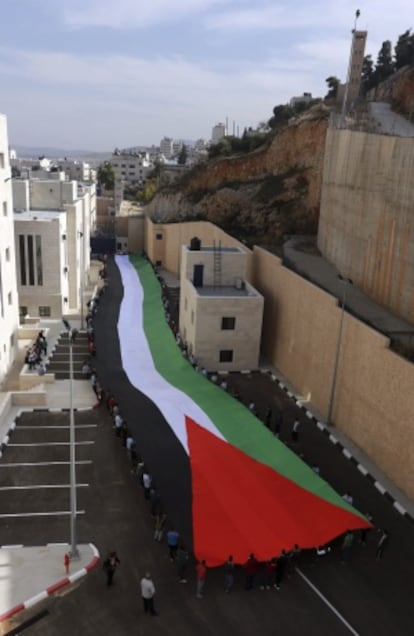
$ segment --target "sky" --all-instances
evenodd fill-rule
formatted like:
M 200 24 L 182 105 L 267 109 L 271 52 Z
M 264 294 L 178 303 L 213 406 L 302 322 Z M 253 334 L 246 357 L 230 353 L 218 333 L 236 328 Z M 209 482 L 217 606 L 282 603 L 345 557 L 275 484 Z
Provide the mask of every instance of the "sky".
M 412 26 L 412 0 L 365 0 L 359 3 L 344 0 L 0 0 L 0 111 L 8 116 L 10 145 L 41 146 L 102 151 L 138 145 L 157 145 L 164 136 L 180 139 L 210 139 L 213 125 L 228 120 L 230 131 L 252 126 L 269 119 L 275 106 L 307 91 L 318 97 L 326 94 L 326 77 L 333 75 L 345 80 L 356 8 L 361 12 L 357 27 L 368 31 L 367 52 L 376 58 L 382 42 L 388 39 L 395 44 L 399 35 Z

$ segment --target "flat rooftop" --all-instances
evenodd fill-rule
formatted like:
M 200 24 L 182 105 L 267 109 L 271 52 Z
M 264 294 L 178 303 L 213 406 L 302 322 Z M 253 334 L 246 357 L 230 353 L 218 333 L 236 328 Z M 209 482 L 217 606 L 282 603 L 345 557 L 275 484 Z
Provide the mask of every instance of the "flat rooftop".
M 230 285 L 228 286 L 212 286 L 194 287 L 194 288 L 199 296 L 208 297 L 233 297 L 237 298 L 248 297 L 259 297 L 260 295 L 255 289 L 250 286 L 245 285 L 245 288 L 240 289 Z
M 27 211 L 14 211 L 14 220 L 17 221 L 21 220 L 24 221 L 32 221 L 36 220 L 43 221 L 51 221 L 60 218 L 60 215 L 65 213 L 65 211 L 53 210 L 29 210 Z

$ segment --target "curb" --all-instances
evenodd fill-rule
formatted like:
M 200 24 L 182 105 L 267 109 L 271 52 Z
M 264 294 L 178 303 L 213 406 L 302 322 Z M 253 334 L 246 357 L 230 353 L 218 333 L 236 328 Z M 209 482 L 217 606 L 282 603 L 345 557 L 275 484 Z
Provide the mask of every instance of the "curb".
M 409 521 L 414 524 L 414 518 L 394 496 L 370 473 L 335 436 L 331 429 L 327 425 L 316 418 L 311 411 L 306 408 L 298 397 L 270 370 L 261 370 L 262 373 L 271 377 L 272 381 L 277 382 L 278 386 L 293 400 L 298 408 L 305 413 L 305 414 L 329 440 L 358 470 L 361 474 L 369 480 L 379 492 L 391 502 L 396 511 Z
M 82 578 L 97 566 L 100 559 L 99 553 L 96 547 L 90 543 L 89 546 L 95 554 L 89 564 L 71 575 L 64 578 L 32 597 L 22 602 L 0 615 L 0 623 L 7 620 L 24 610 L 32 608 L 33 606 L 51 596 L 62 588 L 75 582 Z M 4 546 L 0 546 L 0 549 L 15 548 L 25 548 L 21 545 L 8 545 Z M 52 546 L 57 544 L 46 544 L 46 546 Z M 60 544 L 69 547 L 69 544 Z

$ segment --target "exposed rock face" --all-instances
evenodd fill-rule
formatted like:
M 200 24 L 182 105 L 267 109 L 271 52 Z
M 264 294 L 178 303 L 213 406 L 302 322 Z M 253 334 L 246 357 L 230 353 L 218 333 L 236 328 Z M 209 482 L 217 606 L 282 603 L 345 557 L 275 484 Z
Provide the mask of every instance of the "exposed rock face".
M 318 106 L 290 123 L 266 144 L 249 154 L 221 159 L 198 166 L 181 181 L 168 188 L 163 189 L 148 206 L 147 210 L 153 219 L 161 221 L 201 218 L 211 221 L 240 239 L 252 242 L 280 243 L 285 235 L 293 233 L 316 233 L 318 220 L 325 140 L 328 122 L 328 110 L 323 106 Z

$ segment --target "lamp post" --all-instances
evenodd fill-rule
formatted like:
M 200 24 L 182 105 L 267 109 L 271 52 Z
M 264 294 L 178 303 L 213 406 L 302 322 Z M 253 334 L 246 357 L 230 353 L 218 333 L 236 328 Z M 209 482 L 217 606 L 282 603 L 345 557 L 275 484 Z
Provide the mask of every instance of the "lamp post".
M 351 279 L 342 277 L 340 274 L 338 278 L 341 282 L 343 286 L 342 294 L 340 323 L 337 342 L 334 366 L 331 387 L 328 408 L 327 421 L 327 425 L 332 425 L 332 416 L 335 394 L 336 385 L 340 354 L 345 309 L 346 297 L 348 286 L 353 284 Z
M 75 559 L 80 557 L 79 551 L 77 545 L 76 520 L 77 503 L 76 496 L 76 475 L 75 452 L 75 428 L 74 415 L 73 392 L 73 344 L 78 333 L 76 329 L 72 329 L 68 321 L 63 319 L 64 325 L 68 333 L 69 345 L 69 360 L 70 382 L 70 434 L 70 542 L 71 546 L 70 553 L 70 558 Z
M 80 313 L 81 323 L 80 327 L 83 332 L 84 329 L 84 270 L 83 272 L 84 266 L 84 235 L 82 231 L 79 231 L 78 233 L 80 240 Z

